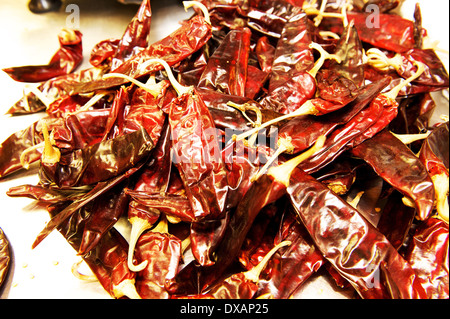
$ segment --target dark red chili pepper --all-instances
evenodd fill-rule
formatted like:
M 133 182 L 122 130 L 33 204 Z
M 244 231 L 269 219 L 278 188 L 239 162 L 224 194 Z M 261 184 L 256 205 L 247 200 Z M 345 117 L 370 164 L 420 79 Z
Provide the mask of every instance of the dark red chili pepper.
M 315 247 L 309 235 L 303 225 L 299 222 L 289 208 L 284 215 L 279 230 L 274 239 L 275 245 L 283 241 L 292 241 L 290 246 L 280 251 L 280 254 L 273 257 L 274 265 L 269 278 L 263 286 L 257 293 L 261 296 L 270 294 L 270 297 L 276 299 L 287 299 L 315 273 L 321 268 L 325 261 L 324 257 Z
M 388 131 L 383 131 L 355 147 L 350 151 L 353 155 L 363 159 L 372 166 L 379 176 L 406 196 L 414 201 L 417 209 L 417 218 L 424 220 L 430 215 L 434 207 L 435 193 L 433 183 L 425 167 L 411 150 L 402 142 Z
M 382 211 L 377 227 L 380 232 L 385 235 L 394 248 L 400 250 L 404 244 L 411 228 L 416 214 L 416 210 L 414 207 L 406 206 L 402 201 L 403 194 L 395 190 L 388 198 L 386 203 Z
M 103 287 L 112 297 L 117 298 L 129 297 L 130 298 L 140 298 L 136 291 L 135 284 L 135 274 L 129 271 L 126 265 L 127 250 L 128 246 L 127 242 L 119 232 L 115 228 L 111 228 L 101 239 L 97 246 L 87 255 L 81 256 L 92 271 Z M 58 226 L 58 230 L 75 250 L 78 251 L 80 246 L 82 235 L 88 213 L 82 208 L 75 212 L 73 215 Z M 67 207 L 67 203 L 61 202 L 48 208 L 49 214 L 53 217 L 62 211 Z
M 415 231 L 412 239 L 405 255 L 405 259 L 411 264 L 411 266 L 416 272 L 426 292 L 426 299 L 449 299 L 449 272 L 448 268 L 449 252 L 449 226 L 447 222 L 434 218 L 430 218 L 419 224 Z
M 277 251 L 279 249 L 285 246 L 289 246 L 292 243 L 289 241 L 283 241 L 270 250 L 264 257 L 259 264 L 250 270 L 245 272 L 236 273 L 231 275 L 212 287 L 206 294 L 213 297 L 215 299 L 252 299 L 258 290 L 259 288 L 260 274 L 270 259 Z
M 43 82 L 61 75 L 68 74 L 77 68 L 81 63 L 83 58 L 82 51 L 82 35 L 79 30 L 63 29 L 58 36 L 60 47 L 47 65 L 26 66 L 7 68 L 3 69 L 10 77 L 17 81 L 24 82 Z
M 141 297 L 147 299 L 167 299 L 171 297 L 165 288 L 166 281 L 174 277 L 177 273 L 183 252 L 183 245 L 181 240 L 175 236 L 168 233 L 167 228 L 167 221 L 161 220 L 156 228 L 142 235 L 139 239 L 136 246 L 135 256 L 138 263 L 145 263 L 145 268 L 136 274 L 136 289 Z M 160 225 L 165 223 L 165 226 Z
M 203 16 L 197 15 L 185 23 L 178 29 L 168 36 L 154 43 L 126 61 L 113 71 L 116 73 L 123 74 L 133 78 L 137 78 L 161 70 L 162 66 L 158 64 L 151 64 L 150 68 L 142 69 L 142 64 L 147 61 L 153 59 L 163 59 L 170 65 L 174 65 L 202 48 L 211 37 L 211 25 L 207 22 Z M 116 78 L 102 78 L 92 81 L 82 81 L 61 83 L 62 88 L 66 94 L 71 95 L 91 92 L 97 90 L 104 89 L 124 84 L 129 80 L 115 77 Z
M 26 184 L 24 185 L 16 186 L 12 187 L 7 191 L 7 195 L 11 197 L 25 197 L 33 199 L 39 202 L 39 203 L 48 205 L 55 204 L 66 201 L 72 201 L 76 200 L 80 198 L 86 194 L 87 190 L 82 190 L 72 189 L 64 190 L 37 185 Z
M 104 181 L 123 173 L 136 165 L 142 160 L 147 158 L 153 146 L 152 142 L 144 129 L 139 130 L 113 139 L 100 142 L 82 149 L 76 150 L 66 153 L 60 152 L 58 148 L 53 147 L 47 139 L 43 155 L 41 159 L 40 178 L 42 184 L 54 183 L 61 188 L 95 184 L 100 181 Z
M 425 292 L 416 274 L 409 264 L 402 258 L 388 240 L 360 215 L 355 209 L 325 186 L 298 168 L 293 172 L 287 189 L 293 206 L 310 234 L 316 246 L 339 273 L 351 283 L 362 298 L 426 298 Z
M 89 62 L 94 67 L 109 69 L 111 64 L 112 57 L 113 57 L 117 49 L 117 47 L 121 39 L 109 39 L 98 42 L 91 51 Z
M 259 64 L 263 72 L 269 73 L 272 71 L 272 67 L 275 55 L 276 47 L 271 44 L 269 38 L 266 36 L 261 36 L 257 41 L 256 45 L 255 50 Z
M 264 174 L 254 181 L 241 199 L 226 228 L 224 238 L 228 239 L 221 241 L 215 252 L 216 259 L 214 265 L 207 267 L 201 267 L 194 261 L 185 266 L 177 275 L 175 278 L 167 283 L 166 287 L 172 294 L 191 294 L 201 292 L 206 292 L 223 274 L 229 266 L 233 264 L 239 253 L 247 234 L 260 211 L 267 205 L 275 202 L 283 196 L 286 192 L 286 187 L 284 183 L 268 175 Z M 316 145 L 306 152 L 293 159 L 289 164 L 294 167 L 307 158 L 324 144 L 322 137 Z M 287 174 L 285 177 L 290 178 Z
M 314 57 L 312 49 L 309 47 L 312 41 L 310 36 L 308 27 L 309 21 L 307 16 L 304 12 L 294 16 L 285 24 L 280 38 L 277 43 L 273 58 L 273 62 L 271 68 L 271 75 L 269 87 L 269 92 L 274 91 L 286 82 L 300 73 L 310 71 L 314 65 Z
M 123 190 L 124 185 L 120 184 L 118 186 L 106 193 L 96 198 L 92 203 L 93 207 L 92 207 L 90 216 L 88 217 L 86 221 L 78 254 L 84 255 L 91 251 L 100 241 L 103 236 L 113 227 L 122 216 L 126 213 L 129 201 L 129 198 Z
M 115 177 L 109 179 L 109 180 L 97 182 L 94 187 L 85 194 L 75 200 L 62 210 L 56 215 L 48 222 L 43 230 L 38 235 L 35 241 L 32 246 L 34 248 L 44 239 L 56 228 L 58 227 L 74 214 L 78 210 L 86 205 L 96 198 L 107 192 L 120 183 L 130 178 L 134 174 L 141 169 L 144 163 L 142 160 L 141 163 L 139 163 L 125 172 Z
M 245 92 L 247 79 L 247 69 L 249 56 L 251 31 L 247 28 L 232 30 L 228 33 L 219 46 L 210 57 L 198 84 L 196 87 L 214 90 L 231 95 L 241 96 L 245 96 Z
M 349 22 L 353 21 L 362 42 L 368 43 L 376 47 L 396 52 L 405 52 L 415 47 L 414 34 L 414 22 L 395 14 L 389 14 L 381 13 L 376 15 L 376 18 L 373 17 L 373 13 L 363 13 L 351 11 L 352 12 L 347 12 L 347 18 Z M 342 34 L 342 25 L 340 19 L 339 22 L 327 29 L 339 34 Z M 320 27 L 324 27 L 325 23 Z
M 449 124 L 446 122 L 433 129 L 431 133 L 425 140 L 419 153 L 419 158 L 425 167 L 433 183 L 436 197 L 436 209 L 439 217 L 448 223 L 449 219 L 449 206 L 448 202 L 449 186 L 449 143 L 442 143 L 445 141 L 449 141 Z
M 9 273 L 10 266 L 12 263 L 12 258 L 10 246 L 9 242 L 3 230 L 0 227 L 0 291 Z
M 151 21 L 152 13 L 151 8 L 151 4 L 149 0 L 143 0 L 137 12 L 128 25 L 122 37 L 112 58 L 111 65 L 111 71 L 113 72 L 125 61 L 136 55 L 140 51 L 148 47 L 148 37 L 150 33 Z

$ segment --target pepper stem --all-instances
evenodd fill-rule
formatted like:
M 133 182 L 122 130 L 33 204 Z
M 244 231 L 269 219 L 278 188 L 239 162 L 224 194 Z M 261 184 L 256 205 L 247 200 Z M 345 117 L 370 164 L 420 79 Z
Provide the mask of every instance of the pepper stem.
M 396 134 L 392 132 L 390 133 L 398 139 L 403 143 L 406 144 L 410 144 L 417 141 L 425 139 L 431 134 L 431 131 L 429 131 L 429 132 L 417 134 Z
M 442 173 L 431 176 L 434 185 L 436 196 L 436 209 L 439 217 L 447 223 L 449 223 L 449 205 L 448 201 L 449 187 L 449 175 L 445 173 Z
M 153 225 L 146 220 L 141 218 L 133 217 L 128 220 L 131 224 L 131 230 L 129 244 L 127 264 L 129 269 L 134 272 L 138 272 L 144 270 L 147 265 L 149 261 L 146 260 L 135 266 L 133 262 L 134 251 L 138 240 L 143 232 L 151 228 Z
M 45 121 L 43 121 L 42 124 L 42 131 L 44 139 L 44 149 L 41 158 L 42 163 L 49 164 L 55 164 L 59 162 L 61 154 L 58 148 L 54 147 L 50 137 L 49 134 L 47 126 Z
M 80 260 L 72 265 L 71 270 L 72 274 L 77 278 L 84 281 L 93 281 L 91 282 L 98 281 L 98 280 L 96 276 L 92 274 L 90 275 L 82 274 L 79 270 L 80 267 L 82 262 L 83 262 L 83 259 Z
M 20 158 L 20 162 L 22 166 L 24 169 L 28 169 L 30 164 L 26 159 L 27 154 L 40 148 L 42 148 L 45 146 L 45 142 L 41 142 L 41 143 L 34 145 L 26 149 L 21 153 Z
M 301 163 L 313 155 L 323 147 L 327 136 L 320 136 L 316 141 L 314 145 L 309 149 L 296 157 L 280 165 L 275 167 L 271 167 L 266 175 L 272 176 L 274 179 L 283 184 L 287 187 L 289 187 L 290 181 L 290 177 L 295 168 Z
M 269 168 L 278 157 L 281 154 L 285 152 L 290 153 L 294 152 L 294 147 L 292 143 L 292 138 L 289 136 L 285 138 L 280 138 L 277 142 L 278 147 L 276 151 L 262 168 L 252 177 L 251 181 L 253 182 L 260 178 Z
M 109 73 L 103 75 L 103 79 L 114 78 L 121 78 L 126 80 L 132 83 L 145 90 L 151 94 L 156 98 L 161 92 L 161 88 L 163 87 L 159 84 L 145 84 L 127 75 L 119 73 Z
M 397 53 L 393 58 L 388 58 L 382 51 L 377 48 L 371 48 L 365 53 L 364 58 L 364 63 L 365 63 L 373 67 L 382 71 L 387 71 L 391 68 L 393 68 L 397 71 L 400 69 L 403 62 L 401 54 Z
M 206 22 L 210 25 L 211 25 L 211 22 L 208 8 L 203 4 L 197 1 L 183 1 L 183 3 L 186 13 L 188 9 L 194 6 L 197 6 L 202 12 L 204 16 Z
M 425 66 L 422 62 L 415 61 L 414 64 L 417 68 L 417 69 L 416 73 L 407 79 L 403 81 L 395 87 L 388 92 L 383 94 L 385 96 L 394 100 L 397 98 L 401 90 L 413 81 L 420 77 L 425 70 Z
M 312 49 L 319 51 L 320 55 L 319 59 L 316 61 L 313 67 L 308 73 L 314 78 L 315 78 L 319 70 L 320 70 L 327 59 L 333 59 L 339 63 L 341 63 L 342 59 L 337 55 L 328 53 L 328 52 L 324 50 L 322 46 L 317 43 L 313 42 L 308 46 Z
M 235 135 L 232 137 L 234 141 L 239 141 L 244 139 L 249 136 L 250 136 L 267 127 L 281 121 L 291 118 L 306 115 L 314 115 L 319 113 L 319 112 L 314 105 L 309 99 L 299 108 L 295 111 L 289 114 L 284 115 L 263 123 L 260 126 L 245 132 L 237 136 Z
M 125 279 L 117 285 L 114 285 L 112 291 L 114 297 L 118 299 L 125 296 L 131 299 L 142 299 L 137 292 L 135 285 L 135 280 L 133 279 Z
M 193 88 L 192 86 L 187 87 L 180 84 L 176 79 L 169 65 L 165 60 L 159 59 L 149 59 L 140 65 L 140 69 L 141 67 L 143 71 L 144 70 L 149 66 L 156 63 L 161 64 L 164 68 L 170 81 L 172 86 L 173 86 L 177 93 L 179 95 L 191 93 Z
M 260 275 L 262 271 L 263 271 L 271 257 L 281 248 L 287 246 L 291 245 L 293 243 L 290 241 L 285 241 L 281 242 L 270 250 L 261 261 L 257 266 L 248 271 L 243 273 L 246 279 L 255 283 L 257 283 L 259 280 Z
M 87 102 L 82 107 L 75 111 L 67 114 L 68 116 L 71 115 L 75 115 L 85 111 L 89 110 L 89 108 L 96 104 L 99 101 L 106 95 L 109 94 L 106 92 L 102 92 L 104 93 L 98 93 L 96 94 Z
M 167 234 L 169 232 L 168 229 L 168 225 L 167 218 L 164 216 L 166 215 L 161 215 L 160 221 L 158 223 L 156 227 L 151 230 L 153 232 L 158 232 L 163 234 Z

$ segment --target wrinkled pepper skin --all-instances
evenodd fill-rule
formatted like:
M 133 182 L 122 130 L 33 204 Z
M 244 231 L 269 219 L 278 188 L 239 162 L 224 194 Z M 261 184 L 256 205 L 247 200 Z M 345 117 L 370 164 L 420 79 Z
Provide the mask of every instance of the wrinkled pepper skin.
M 430 215 L 434 207 L 435 193 L 433 183 L 425 167 L 422 163 L 410 149 L 391 133 L 387 131 L 384 131 L 367 140 L 350 151 L 353 155 L 363 159 L 376 171 L 378 175 L 406 196 L 415 202 L 417 209 L 417 218 L 424 220 Z
M 362 298 L 369 299 L 400 298 L 413 299 L 427 297 L 416 273 L 384 236 L 362 217 L 355 209 L 325 186 L 298 168 L 291 177 L 290 184 L 287 190 L 292 204 L 299 217 L 307 229 L 316 246 L 324 256 L 342 276 L 349 281 Z

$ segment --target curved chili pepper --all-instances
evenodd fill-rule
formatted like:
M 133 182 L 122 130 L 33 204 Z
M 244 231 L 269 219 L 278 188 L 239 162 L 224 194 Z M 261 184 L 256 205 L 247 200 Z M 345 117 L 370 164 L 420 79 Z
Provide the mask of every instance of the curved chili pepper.
M 180 271 L 175 278 L 167 283 L 166 287 L 172 294 L 190 294 L 207 291 L 232 263 L 238 255 L 246 236 L 252 225 L 254 220 L 261 210 L 265 206 L 276 201 L 286 194 L 286 186 L 284 182 L 279 179 L 274 179 L 271 175 L 263 174 L 253 182 L 240 201 L 226 228 L 224 238 L 228 239 L 221 241 L 215 252 L 216 259 L 214 265 L 207 267 L 200 267 L 195 262 L 191 262 Z M 295 168 L 299 162 L 303 161 L 319 149 L 324 142 L 322 138 L 311 149 L 293 159 L 288 162 L 290 166 Z M 289 179 L 289 173 L 284 177 Z
M 136 55 L 140 51 L 148 47 L 148 37 L 150 33 L 151 22 L 152 14 L 150 0 L 143 0 L 137 12 L 128 25 L 118 44 L 111 61 L 111 71 L 114 72 L 123 62 Z
M 3 69 L 10 77 L 17 81 L 24 82 L 43 82 L 61 75 L 68 74 L 77 68 L 81 63 L 83 58 L 82 51 L 82 35 L 79 30 L 63 29 L 58 36 L 60 47 L 58 51 L 53 56 L 47 65 L 30 66 L 26 66 L 7 68 Z
M 288 209 L 281 222 L 279 231 L 274 238 L 275 245 L 283 241 L 292 241 L 290 246 L 280 251 L 280 254 L 273 257 L 274 262 L 274 266 L 266 283 L 258 292 L 259 296 L 270 294 L 271 298 L 278 299 L 287 299 L 315 273 L 321 268 L 325 261 L 324 257 L 315 247 L 309 235 L 303 225 L 297 221 L 294 214 Z
M 372 166 L 379 176 L 416 203 L 417 210 L 417 218 L 424 220 L 431 214 L 434 206 L 435 193 L 433 183 L 425 167 L 415 155 L 407 146 L 388 131 L 384 131 L 367 140 L 351 150 L 353 155 L 363 159 Z
M 315 244 L 324 256 L 343 277 L 347 279 L 363 298 L 426 298 L 426 294 L 415 272 L 411 267 L 398 253 L 385 237 L 363 218 L 359 215 L 358 211 L 344 201 L 325 186 L 298 168 L 291 177 L 288 189 L 292 205 L 308 230 Z
M 93 206 L 90 215 L 86 221 L 78 254 L 83 255 L 87 254 L 90 251 L 99 243 L 101 239 L 117 222 L 125 213 L 129 202 L 129 198 L 123 190 L 123 185 L 119 184 L 118 186 L 106 193 L 96 198 L 93 202 Z
M 202 15 L 196 15 L 185 23 L 178 29 L 168 36 L 152 44 L 140 52 L 123 63 L 113 71 L 116 73 L 123 74 L 132 78 L 137 78 L 161 70 L 162 66 L 158 64 L 149 64 L 150 68 L 143 68 L 142 64 L 147 61 L 153 59 L 162 59 L 170 65 L 174 65 L 201 49 L 212 36 L 211 29 L 211 25 Z M 101 78 L 93 81 L 66 82 L 61 84 L 62 89 L 69 95 L 91 92 L 97 90 L 104 89 L 124 84 L 129 81 L 122 78 L 115 78 L 105 79 Z
M 448 223 L 449 219 L 449 206 L 448 202 L 449 184 L 449 150 L 448 143 L 441 143 L 449 140 L 449 127 L 448 122 L 446 122 L 433 129 L 430 135 L 425 140 L 420 151 L 419 156 L 420 161 L 422 162 L 430 176 L 434 186 L 436 197 L 436 209 L 439 217 Z
M 417 275 L 426 291 L 426 297 L 429 299 L 449 299 L 449 272 L 448 268 L 449 252 L 449 224 L 443 221 L 435 218 L 430 218 L 419 224 L 415 231 L 412 239 L 405 255 L 405 259 L 410 263 L 412 268 L 416 271 Z
M 146 262 L 145 268 L 136 274 L 136 288 L 140 296 L 147 299 L 167 299 L 171 297 L 165 288 L 166 281 L 172 278 L 176 275 L 182 257 L 183 245 L 180 239 L 175 236 L 168 233 L 167 226 L 163 227 L 159 224 L 167 223 L 164 220 L 159 222 L 158 227 L 142 235 L 139 239 L 136 246 L 135 256 L 138 262 L 142 263 Z
M 217 91 L 231 95 L 241 96 L 245 96 L 245 92 L 247 79 L 247 70 L 249 55 L 251 31 L 247 28 L 243 28 L 236 30 L 231 30 L 221 42 L 219 46 L 210 57 L 197 86 L 198 87 Z
M 1 289 L 9 272 L 10 266 L 12 262 L 12 258 L 9 241 L 8 240 L 3 230 L 0 227 L 0 289 Z
M 60 153 L 60 151 L 46 142 L 49 150 L 44 150 L 43 156 L 41 160 L 40 177 L 42 183 L 54 183 L 60 187 L 69 187 L 85 185 L 91 185 L 98 182 L 107 180 L 120 174 L 133 167 L 148 156 L 153 146 L 152 142 L 144 129 L 109 140 L 103 141 L 85 148 L 66 153 Z M 61 155 L 54 154 L 55 151 Z M 105 162 L 105 158 L 110 159 Z
M 82 256 L 83 259 L 92 271 L 103 287 L 112 297 L 117 298 L 127 297 L 140 299 L 135 287 L 135 275 L 126 268 L 126 255 L 128 247 L 127 241 L 123 237 L 115 228 L 111 228 L 101 239 L 99 243 L 89 254 Z M 88 214 L 82 207 L 74 213 L 71 217 L 63 222 L 58 226 L 58 230 L 72 247 L 78 252 L 81 241 L 81 237 Z M 67 203 L 62 202 L 48 208 L 49 213 L 53 218 L 67 207 Z

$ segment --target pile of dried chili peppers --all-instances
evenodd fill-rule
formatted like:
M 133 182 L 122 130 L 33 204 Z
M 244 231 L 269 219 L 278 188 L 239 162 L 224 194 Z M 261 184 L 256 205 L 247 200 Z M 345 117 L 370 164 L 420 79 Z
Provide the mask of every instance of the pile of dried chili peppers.
M 316 272 L 333 279 L 337 288 L 353 289 L 355 298 L 449 298 L 448 222 L 449 140 L 448 118 L 436 124 L 429 123 L 436 105 L 429 93 L 449 89 L 449 75 L 433 49 L 425 47 L 427 35 L 418 4 L 411 21 L 395 13 L 400 1 L 207 0 L 183 2 L 186 8 L 193 8 L 195 13 L 170 35 L 154 43 L 148 43 L 152 15 L 150 1 L 144 0 L 121 39 L 108 39 L 97 44 L 90 53 L 90 68 L 77 70 L 82 58 L 81 31 L 65 30 L 60 36 L 61 47 L 47 65 L 3 69 L 16 81 L 37 82 L 9 111 L 12 115 L 46 112 L 44 117 L 26 129 L 13 134 L 0 145 L 0 177 L 21 173 L 33 163 L 38 163 L 39 184 L 12 187 L 7 195 L 33 198 L 47 208 L 51 219 L 33 243 L 34 248 L 50 233 L 57 229 L 87 264 L 112 298 L 293 298 Z M 114 226 L 121 217 L 129 220 L 131 231 L 129 242 Z

